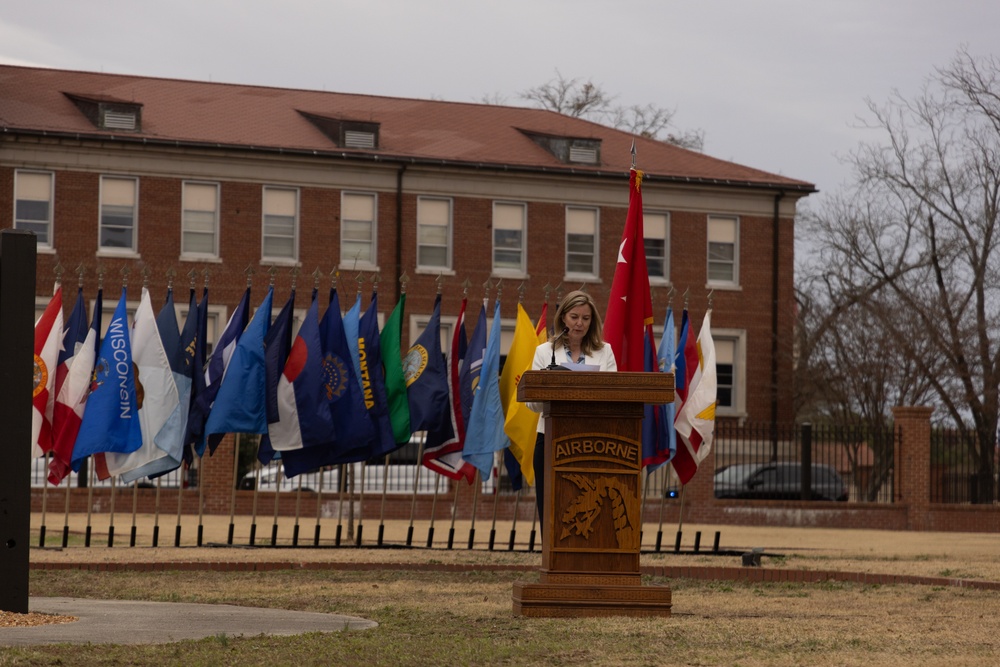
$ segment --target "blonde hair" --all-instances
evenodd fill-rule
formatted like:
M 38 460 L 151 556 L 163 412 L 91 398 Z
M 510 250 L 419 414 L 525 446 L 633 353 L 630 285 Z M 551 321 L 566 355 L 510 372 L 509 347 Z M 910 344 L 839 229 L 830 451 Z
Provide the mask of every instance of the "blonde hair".
M 558 343 L 567 344 L 562 332 L 566 325 L 563 321 L 563 314 L 582 305 L 586 305 L 590 307 L 592 317 L 590 326 L 581 343 L 581 348 L 585 355 L 604 348 L 602 319 L 592 297 L 584 291 L 578 290 L 567 293 L 556 309 L 554 327 L 555 333 L 550 340 L 554 347 Z

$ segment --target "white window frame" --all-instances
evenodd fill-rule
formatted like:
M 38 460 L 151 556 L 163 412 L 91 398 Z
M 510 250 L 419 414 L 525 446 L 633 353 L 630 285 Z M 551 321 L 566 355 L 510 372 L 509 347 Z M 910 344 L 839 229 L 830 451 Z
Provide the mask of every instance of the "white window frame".
M 298 263 L 299 253 L 299 240 L 300 194 L 297 188 L 282 186 L 263 186 L 262 193 L 261 226 L 261 262 L 283 265 L 293 265 Z M 292 218 L 292 256 L 268 255 L 265 243 L 268 236 L 275 238 L 288 238 L 287 235 L 267 234 L 269 192 L 280 193 L 291 193 L 293 197 L 294 207 Z M 277 213 L 271 213 L 277 217 Z
M 53 239 L 54 225 L 54 188 L 55 176 L 54 172 L 37 170 L 16 170 L 14 176 L 13 225 L 15 229 L 27 229 L 36 232 L 37 247 L 38 251 L 51 251 L 54 247 Z M 47 198 L 41 199 L 34 197 L 19 197 L 20 181 L 23 176 L 35 177 L 43 176 L 48 178 L 48 189 Z M 19 221 L 30 227 L 18 226 L 18 201 L 45 201 L 47 205 L 47 217 L 44 221 L 24 219 Z M 45 228 L 45 241 L 38 237 L 37 231 L 31 227 L 43 224 Z
M 565 266 L 565 280 L 595 280 L 600 278 L 599 268 L 600 264 L 600 209 L 595 207 L 581 206 L 566 206 L 565 218 L 565 252 L 564 256 Z M 574 212 L 580 213 L 585 212 L 593 212 L 593 249 L 590 272 L 580 271 L 571 271 L 569 259 L 571 254 L 569 237 L 572 232 L 571 228 L 576 224 Z
M 729 406 L 718 404 L 716 412 L 721 416 L 744 418 L 747 416 L 746 401 L 747 397 L 746 386 L 747 371 L 746 373 L 747 337 L 746 329 L 718 328 L 713 327 L 712 332 L 713 340 L 718 346 L 718 342 L 725 341 L 733 343 L 733 378 L 732 385 L 733 403 Z
M 731 288 L 738 287 L 740 283 L 739 272 L 740 248 L 739 244 L 740 230 L 740 220 L 738 216 L 709 215 L 707 222 L 706 269 L 707 286 L 714 287 Z M 732 245 L 733 258 L 730 262 L 723 259 L 713 259 L 712 245 Z M 712 278 L 712 270 L 713 264 L 718 266 L 731 265 L 732 275 L 730 279 Z M 721 227 L 722 223 L 732 223 L 732 239 Z M 713 222 L 719 223 L 713 226 Z
M 527 204 L 523 202 L 497 200 L 493 202 L 491 244 L 491 262 L 493 275 L 520 278 L 527 278 Z M 520 243 L 518 249 L 497 246 L 497 231 L 516 231 L 520 233 Z M 517 252 L 520 258 L 519 266 L 497 266 L 497 251 L 512 253 Z M 513 224 L 514 216 L 498 215 L 498 210 L 513 212 L 514 209 L 520 209 L 520 223 L 518 227 Z
M 139 179 L 134 177 L 111 175 L 102 175 L 100 182 L 100 192 L 98 230 L 98 255 L 111 256 L 136 256 L 138 251 L 139 222 L 138 218 L 139 200 Z M 101 242 L 102 232 L 105 226 L 103 221 L 105 206 L 115 204 L 105 204 L 108 196 L 105 185 L 111 181 L 131 182 L 133 186 L 133 197 L 131 222 L 132 236 L 130 247 L 104 246 Z
M 451 273 L 453 266 L 453 200 L 445 197 L 419 196 L 417 200 L 416 235 L 416 270 L 436 273 Z M 443 264 L 422 263 L 422 248 L 439 249 L 443 247 L 445 251 L 445 260 Z M 421 236 L 424 229 L 444 227 L 445 239 L 444 244 L 422 242 Z M 433 204 L 444 204 L 446 208 L 444 224 L 437 220 L 431 220 Z
M 341 197 L 340 244 L 340 269 L 378 271 L 378 196 L 376 192 L 354 191 L 342 191 Z M 348 223 L 369 223 L 371 232 L 369 241 L 360 241 L 360 243 L 370 243 L 370 259 L 357 259 L 346 252 L 346 243 L 359 243 L 359 241 L 345 241 L 345 228 Z M 349 208 L 346 201 L 351 197 L 370 197 L 372 204 L 371 220 L 354 219 L 350 218 L 345 213 Z
M 669 212 L 659 211 L 644 212 L 643 224 L 644 228 L 644 240 L 658 240 L 663 242 L 663 276 L 649 275 L 650 285 L 670 285 L 670 235 L 671 221 Z M 649 219 L 658 220 L 661 216 L 663 220 L 663 229 L 650 230 Z M 644 242 L 644 250 L 647 261 L 647 272 L 649 267 L 649 254 Z M 650 235 L 651 231 L 655 231 L 655 235 Z M 654 226 L 659 227 L 658 221 Z
M 219 256 L 220 239 L 219 235 L 220 227 L 220 214 L 221 188 L 219 183 L 203 181 L 182 181 L 181 239 L 181 260 L 218 260 Z M 212 213 L 212 250 L 208 252 L 193 251 L 185 249 L 185 238 L 187 234 L 195 234 L 208 235 L 205 231 L 187 229 L 189 211 L 198 214 Z M 212 209 L 189 209 L 189 187 L 207 187 L 214 188 L 214 205 Z

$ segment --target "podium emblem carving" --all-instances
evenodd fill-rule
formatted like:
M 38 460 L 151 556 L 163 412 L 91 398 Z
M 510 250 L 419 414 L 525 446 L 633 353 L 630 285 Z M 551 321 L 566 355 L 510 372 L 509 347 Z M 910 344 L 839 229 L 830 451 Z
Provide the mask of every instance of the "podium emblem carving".
M 588 540 L 594 529 L 593 525 L 600 515 L 606 500 L 610 502 L 610 509 L 614 525 L 616 538 L 619 548 L 631 548 L 637 544 L 640 532 L 640 528 L 637 520 L 638 510 L 636 498 L 617 478 L 604 476 L 590 479 L 580 474 L 566 474 L 562 477 L 576 486 L 581 491 L 566 508 L 561 517 L 563 527 L 560 537 L 561 541 L 574 534 Z

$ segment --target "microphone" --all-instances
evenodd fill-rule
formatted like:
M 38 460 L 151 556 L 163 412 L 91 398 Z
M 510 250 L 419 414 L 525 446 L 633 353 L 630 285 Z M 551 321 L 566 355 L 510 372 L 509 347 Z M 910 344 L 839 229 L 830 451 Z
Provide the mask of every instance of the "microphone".
M 545 370 L 570 370 L 565 367 L 557 364 L 555 358 L 555 342 L 553 342 L 552 347 L 551 361 L 550 364 Z M 556 340 L 568 334 L 569 330 L 568 327 L 564 327 L 560 335 Z

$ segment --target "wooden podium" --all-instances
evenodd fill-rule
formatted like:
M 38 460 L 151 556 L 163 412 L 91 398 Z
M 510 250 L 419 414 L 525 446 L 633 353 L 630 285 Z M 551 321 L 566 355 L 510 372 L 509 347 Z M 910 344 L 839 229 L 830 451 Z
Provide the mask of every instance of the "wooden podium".
M 513 587 L 513 608 L 516 615 L 538 617 L 623 616 L 670 616 L 671 594 L 669 587 L 641 585 L 639 563 L 642 521 L 640 512 L 642 440 L 641 431 L 644 405 L 673 402 L 673 374 L 659 373 L 526 371 L 520 379 L 516 396 L 520 402 L 548 402 L 548 410 L 544 412 L 546 453 L 544 514 L 542 521 L 542 565 L 538 583 L 518 582 Z

